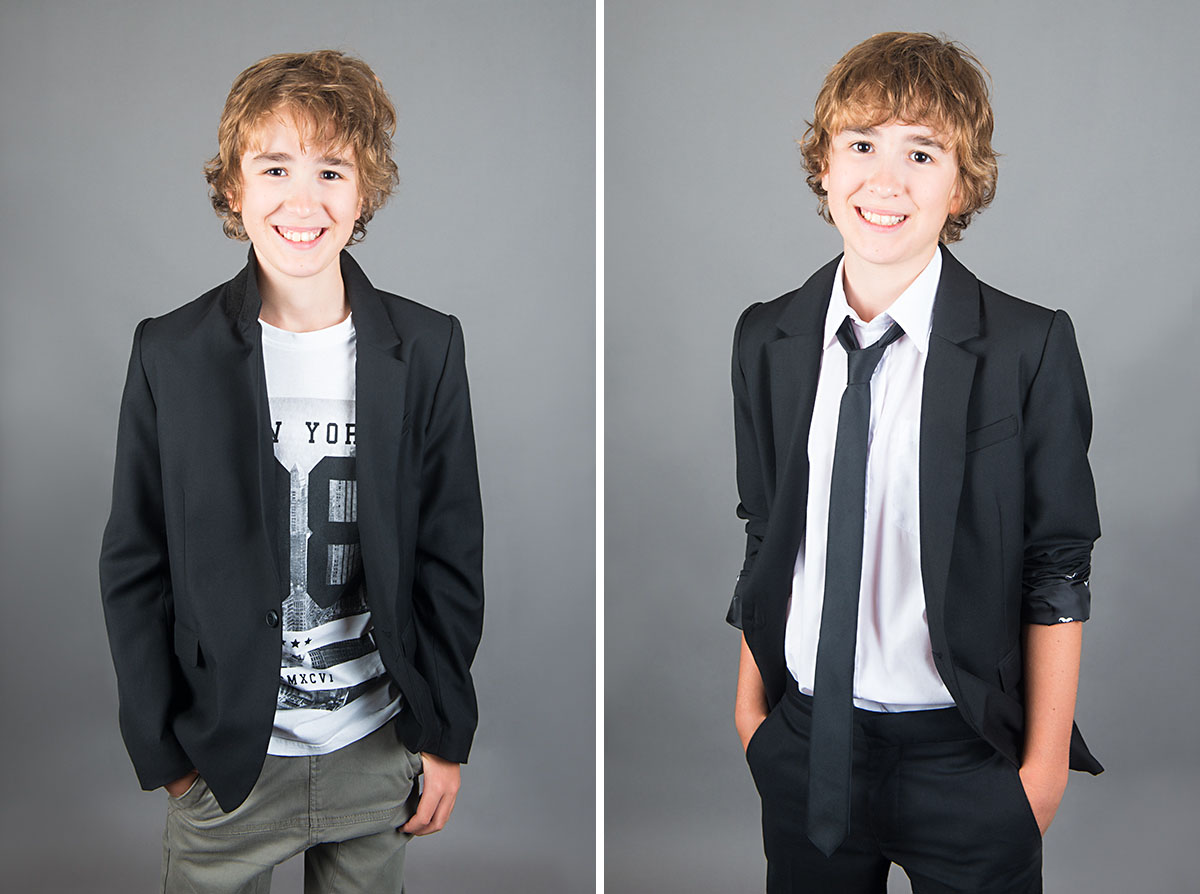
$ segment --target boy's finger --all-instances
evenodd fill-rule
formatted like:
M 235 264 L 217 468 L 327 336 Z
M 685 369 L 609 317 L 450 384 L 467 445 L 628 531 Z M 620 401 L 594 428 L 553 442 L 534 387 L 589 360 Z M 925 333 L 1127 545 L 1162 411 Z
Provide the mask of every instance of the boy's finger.
M 434 819 L 428 832 L 433 832 L 441 830 L 448 822 L 453 810 L 455 801 L 455 796 L 451 794 L 442 798 L 435 813 Z
M 427 834 L 427 828 L 433 821 L 437 807 L 442 798 L 427 789 L 422 794 L 417 806 L 417 810 L 411 818 L 401 827 L 401 831 L 415 835 Z

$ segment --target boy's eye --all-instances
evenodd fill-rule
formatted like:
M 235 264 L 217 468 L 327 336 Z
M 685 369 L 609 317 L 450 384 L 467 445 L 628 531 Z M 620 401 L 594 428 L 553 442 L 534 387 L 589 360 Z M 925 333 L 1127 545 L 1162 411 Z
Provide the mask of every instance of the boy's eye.
M 933 161 L 932 157 L 926 153 L 918 150 L 913 152 L 910 157 L 915 161 L 921 164 L 926 164 Z
M 870 142 L 859 140 L 861 141 L 855 141 L 851 146 L 852 150 L 857 153 L 868 153 L 872 150 L 872 146 Z
M 342 179 L 342 175 L 335 171 L 327 170 L 321 172 L 320 176 L 324 179 L 329 180 L 335 180 Z
M 285 173 L 284 169 L 277 167 L 273 168 L 265 169 L 264 174 L 271 176 L 283 176 Z

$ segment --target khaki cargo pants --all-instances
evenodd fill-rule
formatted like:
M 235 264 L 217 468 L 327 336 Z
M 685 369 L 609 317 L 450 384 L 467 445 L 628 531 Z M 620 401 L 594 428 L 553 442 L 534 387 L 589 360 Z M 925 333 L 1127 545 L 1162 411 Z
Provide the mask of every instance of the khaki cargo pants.
M 246 801 L 229 814 L 222 811 L 202 778 L 177 799 L 168 797 L 162 870 L 162 891 L 169 894 L 269 894 L 273 867 L 304 851 L 304 894 L 385 894 L 401 892 L 405 847 L 410 836 L 397 830 L 415 811 L 422 760 L 398 743 L 391 722 L 362 739 L 329 754 L 309 757 L 266 757 L 262 773 Z

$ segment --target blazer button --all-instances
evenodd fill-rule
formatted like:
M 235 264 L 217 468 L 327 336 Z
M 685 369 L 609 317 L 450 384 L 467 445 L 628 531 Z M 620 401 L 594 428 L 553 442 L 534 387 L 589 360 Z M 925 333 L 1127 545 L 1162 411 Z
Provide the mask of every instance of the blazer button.
M 272 609 L 266 613 L 265 618 L 267 625 L 273 628 L 278 627 L 280 618 L 278 612 Z

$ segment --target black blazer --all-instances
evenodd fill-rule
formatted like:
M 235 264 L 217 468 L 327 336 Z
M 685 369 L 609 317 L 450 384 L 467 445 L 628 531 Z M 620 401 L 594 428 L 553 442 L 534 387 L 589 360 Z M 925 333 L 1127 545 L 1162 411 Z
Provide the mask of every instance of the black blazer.
M 1003 294 L 978 280 L 943 247 L 943 267 L 936 295 L 922 397 L 919 466 L 921 566 L 933 656 L 937 670 L 967 722 L 1006 757 L 1018 764 L 1023 738 L 1021 625 L 1088 618 L 1091 549 L 1100 532 L 1093 482 L 1086 454 L 1091 432 L 1091 413 L 1083 371 L 1069 317 Z M 746 520 L 746 555 L 727 620 L 742 628 L 765 685 L 770 706 L 778 702 L 790 677 L 784 659 L 784 629 L 795 558 L 804 533 L 808 478 L 807 442 L 818 377 L 824 324 L 837 264 L 834 259 L 794 292 L 744 311 L 735 334 L 732 368 L 740 516 Z M 1071 767 L 1097 773 L 1103 768 L 1088 751 L 1076 727 L 1071 740 Z
M 274 458 L 261 338 L 256 265 L 253 249 L 248 264 L 236 277 L 181 308 L 137 326 L 120 413 L 111 514 L 104 534 L 100 565 L 103 606 L 118 683 L 121 731 L 143 789 L 154 789 L 197 768 L 225 811 L 243 802 L 260 774 L 271 733 L 279 683 L 281 603 L 288 590 L 288 533 L 274 508 L 289 476 Z M 470 667 L 482 629 L 482 515 L 461 328 L 456 319 L 374 288 L 347 252 L 341 253 L 341 269 L 357 332 L 356 380 L 358 519 L 365 588 L 381 659 L 405 699 L 395 730 L 408 749 L 466 761 L 478 718 Z

